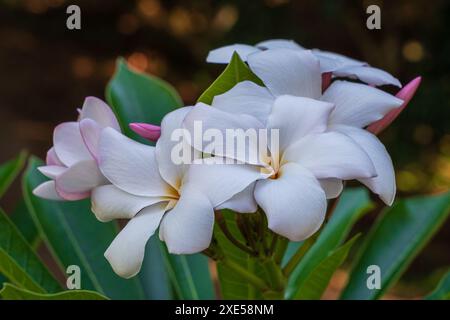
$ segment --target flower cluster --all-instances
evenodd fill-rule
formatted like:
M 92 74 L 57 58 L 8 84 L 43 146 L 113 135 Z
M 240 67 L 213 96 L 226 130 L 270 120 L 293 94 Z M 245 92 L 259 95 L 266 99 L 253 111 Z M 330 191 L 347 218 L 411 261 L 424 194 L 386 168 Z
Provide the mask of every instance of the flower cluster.
M 212 238 L 215 210 L 230 209 L 240 213 L 255 212 L 259 207 L 265 212 L 270 230 L 293 241 L 301 241 L 315 233 L 324 221 L 328 199 L 339 197 L 345 180 L 357 179 L 378 195 L 388 205 L 392 205 L 396 190 L 393 164 L 385 148 L 373 133 L 377 133 L 390 123 L 411 98 L 419 83 L 419 78 L 404 87 L 396 97 L 375 87 L 387 84 L 401 86 L 399 81 L 384 71 L 371 67 L 365 63 L 336 54 L 317 50 L 307 50 L 290 40 L 269 40 L 253 46 L 235 45 L 210 51 L 207 61 L 217 63 L 228 63 L 235 51 L 265 86 L 248 81 L 240 82 L 230 90 L 214 98 L 210 106 L 202 103 L 178 109 L 166 115 L 160 126 L 136 123 L 129 124 L 133 130 L 156 143 L 155 147 L 140 143 L 123 135 L 117 120 L 108 105 L 99 99 L 90 97 L 86 99 L 77 121 L 60 124 L 54 131 L 54 146 L 48 151 L 46 165 L 38 169 L 50 179 L 34 190 L 34 195 L 53 200 L 77 200 L 91 197 L 93 214 L 103 223 L 114 219 L 130 219 L 104 254 L 115 272 L 126 279 L 132 277 L 140 271 L 147 241 L 159 229 L 159 236 L 171 253 L 188 255 L 208 249 Z M 209 139 L 206 144 L 186 138 L 195 135 L 195 123 L 200 123 L 206 130 L 213 129 L 222 133 L 231 128 L 243 134 L 248 130 L 278 130 L 277 141 L 264 144 L 259 139 L 246 141 L 243 152 L 222 148 L 227 142 Z M 174 162 L 174 153 L 188 152 L 190 161 Z M 367 84 L 334 79 L 338 77 L 357 79 Z M 178 130 L 185 130 L 180 140 L 173 136 Z M 250 160 L 247 155 L 254 150 L 258 157 Z

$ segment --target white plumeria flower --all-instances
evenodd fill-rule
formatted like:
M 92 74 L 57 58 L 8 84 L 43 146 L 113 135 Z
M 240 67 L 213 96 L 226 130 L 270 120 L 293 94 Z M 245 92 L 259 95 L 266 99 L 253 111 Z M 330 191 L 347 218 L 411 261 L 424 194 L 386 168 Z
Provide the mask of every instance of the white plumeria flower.
M 368 84 L 376 86 L 387 85 L 393 85 L 401 88 L 401 83 L 395 77 L 383 70 L 369 66 L 366 62 L 359 61 L 334 52 L 323 51 L 313 48 L 312 52 L 320 61 L 320 69 L 322 73 L 327 73 L 331 72 L 335 77 L 346 77 L 352 79 L 358 79 Z M 242 44 L 237 44 L 225 46 L 211 51 L 207 58 L 207 62 L 228 64 L 234 52 L 237 52 L 243 61 L 247 61 L 252 54 L 266 50 L 281 49 L 289 49 L 299 51 L 304 51 L 305 49 L 294 41 L 281 39 L 262 41 L 254 46 Z
M 321 183 L 330 179 L 372 178 L 377 174 L 368 154 L 350 138 L 338 132 L 326 132 L 330 116 L 334 108 L 334 104 L 308 98 L 282 95 L 274 99 L 264 88 L 251 86 L 258 91 L 246 91 L 250 95 L 237 97 L 227 94 L 231 101 L 240 102 L 241 109 L 231 103 L 223 104 L 219 103 L 217 107 L 210 107 L 202 105 L 197 106 L 185 117 L 184 126 L 190 132 L 194 132 L 195 122 L 200 121 L 205 131 L 211 129 L 225 131 L 231 128 L 240 128 L 245 130 L 251 128 L 279 129 L 279 153 L 269 147 L 271 153 L 261 150 L 257 152 L 262 155 L 252 162 L 244 155 L 222 148 L 221 144 L 227 142 L 220 142 L 215 146 L 219 156 L 223 156 L 241 161 L 251 162 L 254 166 L 260 168 L 263 175 L 256 180 L 254 187 L 254 197 L 257 203 L 266 212 L 269 229 L 294 241 L 300 241 L 307 238 L 317 231 L 324 219 L 327 205 L 327 197 Z M 249 149 L 253 150 L 262 146 L 257 142 L 249 141 Z M 261 117 L 261 109 L 269 111 L 268 116 Z M 241 93 L 242 85 L 236 88 Z M 223 99 L 223 95 L 218 97 L 219 101 Z
M 170 253 L 179 254 L 190 254 L 202 251 L 210 245 L 214 221 L 214 208 L 245 189 L 253 181 L 261 175 L 257 168 L 250 166 L 195 164 L 174 164 L 171 154 L 177 142 L 172 141 L 172 132 L 180 128 L 183 120 L 192 107 L 184 107 L 166 115 L 162 122 L 161 135 L 155 147 L 145 145 L 132 140 L 112 129 L 105 129 L 102 133 L 100 141 L 100 169 L 112 184 L 96 188 L 92 195 L 92 208 L 98 219 L 105 222 L 114 219 L 131 219 L 111 244 L 104 254 L 117 274 L 125 278 L 130 278 L 138 273 L 143 261 L 146 243 L 159 227 L 159 236 L 166 244 Z
M 377 173 L 376 177 L 357 179 L 381 197 L 386 204 L 391 205 L 395 197 L 396 189 L 394 169 L 390 157 L 382 143 L 374 135 L 363 129 L 370 124 L 384 117 L 389 111 L 402 105 L 403 101 L 385 92 L 367 85 L 343 81 L 334 81 L 328 89 L 322 94 L 321 78 L 318 59 L 309 51 L 295 51 L 287 49 L 274 49 L 250 55 L 248 62 L 253 71 L 265 84 L 266 89 L 248 81 L 242 82 L 226 93 L 216 96 L 212 104 L 216 108 L 236 114 L 241 113 L 251 114 L 264 123 L 269 115 L 273 101 L 277 97 L 285 94 L 311 98 L 332 103 L 335 107 L 330 114 L 328 121 L 328 131 L 336 131 L 347 135 L 361 146 L 371 158 Z M 329 179 L 322 182 L 329 198 L 337 197 L 343 189 L 342 181 L 338 179 Z
M 33 192 L 36 196 L 47 199 L 54 200 L 77 200 L 88 198 L 91 192 L 95 187 L 108 183 L 98 168 L 98 142 L 100 133 L 104 128 L 108 127 L 119 132 L 120 128 L 119 124 L 114 114 L 108 105 L 100 99 L 93 97 L 88 97 L 85 100 L 77 122 L 68 122 L 60 124 L 55 128 L 53 138 L 54 146 L 47 152 L 46 166 L 39 167 L 38 170 L 52 180 L 43 183 L 36 188 Z

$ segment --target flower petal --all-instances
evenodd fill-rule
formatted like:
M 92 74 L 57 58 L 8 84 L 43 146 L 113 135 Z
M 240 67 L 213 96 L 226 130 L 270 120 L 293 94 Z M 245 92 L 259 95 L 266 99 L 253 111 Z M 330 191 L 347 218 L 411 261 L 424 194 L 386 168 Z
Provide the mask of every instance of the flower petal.
M 245 114 L 250 115 L 258 119 L 261 123 L 265 124 L 273 103 L 274 99 L 273 95 L 265 88 L 258 85 L 250 81 L 244 81 L 237 84 L 230 90 L 220 95 L 215 96 L 211 106 L 223 111 L 234 114 Z
M 178 190 L 180 186 L 186 171 L 189 167 L 189 163 L 191 163 L 197 152 L 190 145 L 181 131 L 183 126 L 183 121 L 188 113 L 192 110 L 193 107 L 183 107 L 169 113 L 163 118 L 161 125 L 161 135 L 156 145 L 155 152 L 156 158 L 158 165 L 159 171 L 164 180 L 170 184 L 174 188 Z M 183 151 L 190 152 L 190 155 L 186 155 L 186 163 L 177 163 L 173 157 L 172 152 L 174 151 L 177 144 L 183 144 Z M 177 129 L 182 134 L 179 140 L 174 139 Z
M 328 72 L 332 72 L 338 69 L 346 67 L 355 66 L 365 66 L 369 65 L 365 62 L 350 58 L 344 55 L 332 52 L 319 50 L 314 48 L 312 51 L 315 56 L 319 59 L 321 63 L 321 67 L 325 67 L 325 69 L 328 69 Z M 326 65 L 329 67 L 322 66 L 322 64 Z
M 111 128 L 107 128 L 102 131 L 99 148 L 100 159 L 100 169 L 107 179 L 120 189 L 133 195 L 154 197 L 175 196 L 174 190 L 161 178 L 155 156 L 155 148 L 139 143 L 128 138 L 115 130 Z
M 286 147 L 308 134 L 324 132 L 327 128 L 328 120 L 330 114 L 334 108 L 333 104 L 320 101 L 308 98 L 284 95 L 276 99 L 269 117 L 267 123 L 268 128 L 273 129 L 279 129 L 279 144 L 280 150 L 284 150 Z
M 160 138 L 161 134 L 161 127 L 159 126 L 154 125 L 145 123 L 130 123 L 129 126 L 131 130 L 150 141 L 154 142 L 158 140 Z
M 236 194 L 231 198 L 220 205 L 216 207 L 216 210 L 228 209 L 236 212 L 243 213 L 252 213 L 257 211 L 257 204 L 254 198 L 254 193 L 255 183 L 252 183 L 246 188 L 242 191 Z
M 191 186 L 203 194 L 207 196 L 213 207 L 220 205 L 242 191 L 255 181 L 268 176 L 261 172 L 260 167 L 242 164 L 227 164 L 195 164 L 191 165 L 189 170 L 183 183 L 183 189 L 185 185 Z M 207 160 L 217 161 L 217 157 L 204 160 L 208 163 Z
M 111 265 L 116 274 L 127 279 L 131 278 L 137 274 L 141 268 L 144 256 L 146 244 L 148 240 L 156 231 L 164 214 L 165 208 L 165 204 L 156 204 L 146 208 L 133 218 L 128 223 L 125 227 L 117 236 L 106 251 L 104 255 Z
M 347 135 L 357 143 L 366 151 L 374 165 L 377 175 L 376 177 L 363 179 L 358 179 L 360 181 L 376 194 L 378 194 L 383 201 L 388 205 L 392 205 L 395 197 L 396 191 L 395 171 L 390 157 L 386 149 L 376 136 L 362 129 L 346 126 L 335 126 L 331 128 Z
M 258 148 L 259 140 L 259 134 L 258 129 L 264 128 L 264 125 L 254 117 L 244 114 L 231 114 L 209 106 L 199 103 L 187 115 L 183 123 L 191 138 L 191 144 L 196 150 L 222 157 L 226 157 L 247 163 L 263 165 L 262 157 L 264 156 L 262 148 Z M 234 144 L 234 148 L 228 147 Z
M 59 166 L 63 166 L 65 165 L 61 162 L 56 154 L 54 147 L 52 147 L 52 148 L 48 150 L 46 157 L 46 163 L 48 166 L 52 166 L 54 165 Z
M 56 191 L 55 181 L 46 181 L 38 186 L 33 190 L 33 194 L 38 197 L 49 200 L 57 200 L 61 201 L 64 200 Z
M 255 188 L 255 199 L 267 215 L 269 228 L 279 234 L 286 237 L 292 241 L 300 241 L 306 239 L 317 231 L 320 227 L 325 217 L 327 204 L 325 194 L 318 182 L 310 172 L 297 164 L 290 163 L 282 166 L 277 179 L 269 179 L 258 181 Z
M 331 85 L 324 93 L 321 100 L 330 102 L 335 104 L 335 108 L 330 117 L 329 124 L 340 124 L 358 127 L 362 128 L 375 121 L 380 119 L 391 110 L 395 108 L 400 107 L 403 101 L 383 91 L 366 85 L 344 81 L 334 81 Z
M 403 103 L 401 107 L 392 110 L 388 113 L 380 120 L 369 125 L 367 129 L 370 133 L 371 132 L 376 135 L 378 134 L 391 124 L 402 111 L 408 104 L 414 95 L 419 86 L 421 82 L 421 77 L 417 77 L 410 82 L 401 89 L 396 95 L 396 97 L 403 100 Z
M 57 177 L 67 170 L 67 168 L 62 166 L 54 165 L 50 165 L 46 166 L 42 166 L 37 168 L 42 174 L 51 179 L 56 179 L 56 177 Z
M 56 178 L 56 190 L 65 197 L 66 194 L 80 194 L 89 193 L 94 188 L 107 183 L 107 181 L 100 171 L 95 160 L 83 160 L 68 168 Z
M 111 127 L 119 131 L 120 131 L 120 126 L 113 112 L 109 106 L 102 100 L 95 97 L 87 97 L 84 102 L 82 109 L 80 113 L 80 120 L 89 119 L 93 120 L 98 123 L 99 126 L 103 128 L 107 127 Z
M 305 49 L 294 41 L 293 40 L 281 39 L 270 39 L 272 40 L 268 40 L 257 43 L 255 46 L 261 49 L 265 50 L 270 49 L 268 50 L 275 49 L 283 48 L 287 49 L 304 50 L 306 50 Z
M 345 135 L 337 132 L 327 132 L 320 134 L 313 134 L 306 136 L 288 148 L 283 154 L 282 163 L 294 162 L 299 164 L 313 173 L 316 178 L 320 179 L 331 178 L 335 178 L 344 180 L 373 177 L 376 175 L 376 171 L 370 158 L 361 146 Z
M 94 159 L 98 161 L 99 145 L 100 136 L 102 128 L 97 122 L 91 119 L 87 118 L 80 121 L 79 126 L 80 124 L 80 130 L 84 143 Z
M 339 196 L 343 190 L 343 184 L 342 180 L 330 178 L 328 179 L 320 179 L 319 182 L 322 188 L 326 194 L 327 199 L 331 199 L 335 198 Z
M 377 68 L 366 66 L 349 66 L 334 71 L 333 74 L 338 77 L 347 77 L 353 79 L 358 79 L 365 83 L 376 86 L 387 85 L 393 85 L 398 87 L 402 87 L 400 81 L 387 72 L 383 70 Z
M 183 187 L 181 196 L 174 208 L 165 215 L 161 223 L 160 230 L 160 236 L 161 240 L 165 241 L 169 252 L 173 254 L 191 254 L 200 252 L 209 247 L 212 236 L 214 221 L 214 212 L 213 207 L 208 198 L 203 194 L 195 189 L 195 186 Z
M 234 52 L 238 54 L 243 61 L 247 61 L 247 58 L 249 54 L 260 51 L 259 49 L 253 46 L 242 44 L 233 44 L 235 45 L 230 45 L 215 49 L 209 52 L 206 61 L 210 63 L 228 64 L 230 62 Z
M 92 159 L 92 157 L 85 144 L 82 138 L 78 122 L 67 122 L 57 126 L 54 131 L 54 148 L 57 156 L 65 166 L 69 167 L 74 164 L 80 161 Z
M 105 222 L 117 219 L 131 219 L 143 209 L 156 203 L 168 200 L 160 197 L 144 197 L 132 195 L 121 190 L 113 185 L 105 185 L 95 188 L 92 192 L 91 196 L 92 204 L 92 211 L 100 221 Z
M 248 63 L 251 69 L 264 83 L 273 95 L 277 96 L 286 94 L 311 98 L 317 98 L 321 96 L 321 74 L 319 60 L 308 50 L 302 51 L 286 49 L 274 49 L 252 54 L 248 58 Z

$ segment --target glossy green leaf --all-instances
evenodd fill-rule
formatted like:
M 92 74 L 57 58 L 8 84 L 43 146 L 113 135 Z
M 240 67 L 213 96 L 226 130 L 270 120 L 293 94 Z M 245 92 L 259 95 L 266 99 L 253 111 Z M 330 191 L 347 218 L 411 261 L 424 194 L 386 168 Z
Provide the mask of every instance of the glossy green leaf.
M 333 275 L 346 259 L 351 248 L 359 236 L 359 233 L 341 247 L 335 250 L 327 257 L 318 264 L 309 274 L 298 290 L 295 299 L 302 300 L 315 300 L 320 299 L 328 285 Z
M 3 285 L 3 289 L 0 292 L 0 296 L 5 300 L 108 300 L 108 298 L 98 293 L 93 291 L 83 290 L 72 290 L 66 291 L 50 294 L 46 294 L 35 292 L 17 287 L 11 284 L 7 283 Z
M 263 86 L 262 82 L 249 68 L 241 59 L 237 53 L 234 53 L 230 62 L 222 73 L 200 97 L 197 101 L 209 104 L 211 104 L 215 96 L 222 94 L 226 92 L 232 88 L 238 83 L 247 80 L 254 82 L 259 85 Z
M 228 300 L 243 300 L 262 299 L 262 297 L 258 291 L 248 281 L 237 274 L 219 261 L 217 265 L 218 276 L 220 285 L 222 298 Z M 249 271 L 259 276 L 266 277 L 264 269 L 258 261 L 245 252 L 238 248 L 232 243 L 228 239 L 223 233 L 220 228 L 216 226 L 214 233 L 218 243 L 226 259 L 228 259 L 243 267 Z M 236 223 L 236 213 L 229 210 L 221 210 L 228 229 L 235 239 L 236 239 L 242 243 L 246 243 Z
M 30 245 L 34 248 L 36 248 L 40 240 L 38 231 L 36 226 L 29 212 L 26 204 L 24 200 L 21 200 L 14 210 L 10 216 L 11 221 L 12 221 L 22 234 Z
M 0 208 L 0 272 L 13 283 L 21 287 L 42 293 L 59 291 L 61 287 L 35 253 L 5 213 Z
M 425 297 L 426 300 L 450 300 L 450 271 L 448 271 L 443 277 L 435 289 L 435 290 Z
M 337 206 L 328 222 L 327 221 L 317 240 L 294 270 L 289 280 L 286 292 L 286 297 L 290 299 L 294 297 L 307 278 L 310 272 L 327 256 L 340 245 L 344 242 L 355 223 L 372 207 L 367 190 L 363 188 L 351 188 L 345 190 L 342 194 Z
M 0 198 L 2 197 L 8 188 L 15 179 L 24 166 L 26 159 L 27 153 L 22 151 L 18 157 L 7 162 L 1 165 L 0 166 Z
M 109 103 L 113 109 L 125 134 L 135 140 L 148 143 L 148 141 L 139 136 L 129 129 L 128 125 L 133 122 L 144 122 L 159 125 L 162 119 L 166 114 L 182 105 L 181 99 L 171 85 L 160 79 L 149 75 L 132 71 L 123 59 L 118 59 L 115 73 L 108 85 L 106 91 L 106 96 Z
M 165 260 L 167 271 L 173 287 L 176 297 L 181 300 L 210 300 L 215 298 L 213 284 L 209 270 L 207 257 L 201 254 L 189 255 L 172 255 L 168 253 L 164 244 L 160 242 L 160 245 L 164 247 L 161 251 Z
M 44 200 L 33 195 L 32 190 L 46 179 L 36 169 L 43 162 L 33 157 L 24 175 L 23 184 L 24 197 L 30 212 L 44 240 L 63 272 L 71 265 L 78 265 L 81 270 L 81 288 L 96 291 L 115 299 L 140 299 L 144 298 L 142 286 L 137 278 L 126 280 L 116 275 L 103 255 L 105 251 L 115 237 L 118 231 L 116 224 L 99 222 L 91 212 L 89 200 L 73 202 L 61 202 Z
M 352 270 L 348 284 L 342 295 L 342 299 L 376 299 L 381 297 L 384 292 L 394 284 L 421 250 L 442 225 L 450 213 L 450 192 L 435 196 L 425 196 L 401 200 L 395 203 L 393 207 L 385 211 L 379 218 L 367 237 L 365 243 L 360 250 L 358 258 Z M 367 268 L 372 265 L 379 266 L 381 273 L 381 290 L 369 290 L 366 284 L 368 275 Z

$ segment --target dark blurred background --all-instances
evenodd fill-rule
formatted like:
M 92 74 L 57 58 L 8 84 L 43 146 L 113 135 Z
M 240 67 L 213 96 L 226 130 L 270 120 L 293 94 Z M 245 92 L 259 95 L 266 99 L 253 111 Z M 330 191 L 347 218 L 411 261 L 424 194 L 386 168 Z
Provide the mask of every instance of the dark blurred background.
M 318 0 L 264 0 L 259 1 L 151 0 L 122 1 L 116 0 L 88 1 L 40 0 L 0 0 L 0 163 L 13 157 L 23 148 L 43 158 L 51 144 L 52 130 L 57 123 L 74 120 L 85 96 L 94 95 L 103 98 L 105 86 L 113 73 L 117 56 L 124 56 L 135 69 L 153 74 L 173 83 L 187 105 L 192 103 L 220 72 L 223 66 L 205 64 L 208 51 L 219 46 L 235 43 L 253 44 L 266 39 L 277 38 L 294 39 L 303 46 L 339 52 L 368 62 L 372 65 L 389 71 L 405 84 L 419 74 L 423 76 L 423 82 L 412 102 L 391 127 L 381 135 L 395 163 L 399 196 L 434 193 L 449 189 L 450 183 L 450 1 L 440 0 L 352 1 Z M 400 284 L 392 292 L 401 296 L 419 296 L 438 267 L 450 266 L 450 220 L 430 245 L 417 259 Z M 71 30 L 66 29 L 66 7 L 74 3 L 81 7 L 82 30 Z M 367 30 L 365 9 L 373 3 L 381 7 L 381 30 Z M 6 197 L 2 206 L 12 208 L 20 195 L 20 188 L 17 184 Z M 363 226 L 372 222 L 376 212 L 362 222 Z M 387 87 L 387 91 L 394 93 L 396 89 Z

